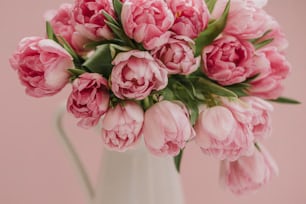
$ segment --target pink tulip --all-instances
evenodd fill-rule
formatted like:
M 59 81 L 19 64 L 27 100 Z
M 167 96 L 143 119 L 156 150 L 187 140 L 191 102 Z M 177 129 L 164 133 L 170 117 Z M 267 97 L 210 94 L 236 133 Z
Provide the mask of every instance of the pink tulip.
M 253 145 L 254 137 L 251 130 L 249 117 L 253 115 L 249 108 L 243 106 L 243 104 L 238 102 L 227 102 L 226 106 L 216 106 L 209 108 L 203 108 L 196 122 L 195 127 L 196 134 L 195 141 L 200 147 L 203 153 L 210 155 L 222 160 L 227 159 L 232 161 L 235 160 L 242 155 L 246 155 L 250 154 L 254 150 Z
M 150 94 L 152 90 L 160 90 L 164 88 L 167 84 L 167 72 L 163 66 L 161 62 L 156 61 L 148 52 L 135 50 L 131 50 L 131 51 L 119 53 L 113 61 L 114 66 L 111 75 L 111 84 L 112 90 L 117 97 L 123 99 L 127 98 L 132 99 L 140 100 L 145 98 Z
M 77 118 L 81 118 L 77 125 L 86 128 L 94 126 L 97 124 L 101 116 L 105 113 L 108 108 L 109 101 L 108 84 L 107 80 L 100 75 L 96 73 L 84 73 L 74 80 L 72 86 L 73 90 L 68 99 L 67 106 L 67 111 L 73 114 Z
M 179 153 L 180 149 L 184 148 L 187 140 L 194 136 L 194 131 L 190 123 L 189 119 L 189 115 L 187 111 L 183 105 L 167 101 L 162 101 L 155 104 L 148 109 L 145 113 L 145 118 L 144 123 L 143 132 L 145 143 L 151 153 L 159 156 L 164 155 L 176 156 Z
M 70 74 L 67 70 L 74 67 L 71 57 L 68 52 L 55 42 L 51 40 L 38 37 L 28 37 L 21 40 L 16 51 L 10 59 L 10 63 L 13 68 L 17 71 L 21 82 L 26 88 L 26 93 L 33 97 L 37 97 L 50 96 L 55 94 L 59 92 L 69 81 Z
M 171 33 L 168 31 L 172 26 L 174 21 L 174 17 L 171 11 L 168 7 L 164 0 L 126 0 L 123 4 L 121 16 L 122 24 L 125 32 L 130 38 L 134 39 L 137 43 L 142 43 L 146 49 L 151 50 L 164 44 L 168 41 Z
M 95 41 L 106 39 L 108 40 L 113 38 L 113 34 L 109 27 L 106 25 L 105 21 L 106 19 L 102 13 L 102 11 L 108 12 L 107 13 L 112 16 L 115 16 L 111 0 L 76 0 L 74 6 L 72 15 L 75 22 L 75 27 L 78 32 L 89 39 Z
M 58 10 L 51 10 L 46 13 L 45 17 L 47 21 L 49 21 L 55 34 L 64 38 L 72 47 L 77 52 L 81 54 L 85 51 L 84 46 L 88 41 L 88 39 L 75 30 L 74 25 L 74 23 L 72 17 L 72 10 L 73 6 L 72 4 L 64 3 L 66 4 L 62 4 Z
M 106 146 L 111 149 L 118 151 L 124 151 L 131 147 L 135 145 L 140 138 L 144 119 L 144 113 L 141 107 L 137 103 L 128 101 L 123 104 L 119 104 L 114 107 L 108 110 L 103 118 L 102 123 L 102 138 Z
M 291 67 L 284 55 L 279 52 L 276 48 L 272 47 L 267 47 L 266 49 L 262 49 L 259 54 L 261 54 L 264 56 L 262 58 L 258 58 L 258 60 L 263 60 L 268 61 L 268 66 L 258 72 L 260 75 L 251 82 L 251 86 L 249 92 L 252 95 L 264 98 L 265 99 L 276 99 L 281 95 L 283 91 L 283 87 L 282 82 L 288 75 L 290 71 Z M 257 62 L 260 63 L 262 62 Z
M 271 17 L 272 24 L 270 29 L 271 31 L 266 35 L 262 38 L 261 39 L 262 41 L 270 39 L 273 39 L 271 43 L 270 43 L 265 47 L 276 47 L 278 51 L 282 53 L 288 48 L 289 44 L 289 43 L 279 24 L 276 20 Z
M 235 36 L 242 39 L 252 39 L 260 37 L 267 31 L 271 28 L 271 19 L 267 13 L 261 8 L 267 2 L 260 0 L 261 1 L 247 0 L 232 0 L 231 2 L 230 9 L 227 20 L 225 30 L 224 28 L 224 33 Z M 214 10 L 212 14 L 212 17 L 216 18 L 220 17 L 225 7 L 227 0 L 217 0 Z
M 251 123 L 252 125 L 252 131 L 256 140 L 260 139 L 264 139 L 271 135 L 271 113 L 273 110 L 273 106 L 269 103 L 257 97 L 256 97 L 249 96 L 240 98 L 243 102 L 247 103 L 251 108 L 253 113 L 252 115 L 252 119 Z
M 232 161 L 224 160 L 221 164 L 220 177 L 222 184 L 228 188 L 235 194 L 241 194 L 253 192 L 257 190 L 265 184 L 270 181 L 273 176 L 278 175 L 278 169 L 277 165 L 273 159 L 267 151 L 261 146 L 259 151 L 256 150 L 252 155 L 248 156 L 241 156 L 237 161 Z
M 229 85 L 242 82 L 247 79 L 252 71 L 247 65 L 248 61 L 252 59 L 254 52 L 255 52 L 252 44 L 245 40 L 240 40 L 233 36 L 223 36 L 216 40 L 210 45 L 209 45 L 203 49 L 202 56 L 204 65 L 203 70 L 208 77 L 212 79 L 217 81 L 220 85 Z
M 200 0 L 166 0 L 167 3 L 173 14 L 175 18 L 174 24 L 171 28 L 172 31 L 178 35 L 183 35 L 193 39 L 197 37 L 200 32 L 201 32 L 207 27 L 209 19 L 209 12 L 206 5 L 204 1 Z
M 199 67 L 200 63 L 200 57 L 195 58 L 194 55 L 193 51 L 190 45 L 195 43 L 192 40 L 186 37 L 182 36 L 172 36 L 166 44 L 159 48 L 152 51 L 153 56 L 161 61 L 165 65 L 167 70 L 169 74 L 182 74 L 186 75 L 191 73 L 193 72 Z

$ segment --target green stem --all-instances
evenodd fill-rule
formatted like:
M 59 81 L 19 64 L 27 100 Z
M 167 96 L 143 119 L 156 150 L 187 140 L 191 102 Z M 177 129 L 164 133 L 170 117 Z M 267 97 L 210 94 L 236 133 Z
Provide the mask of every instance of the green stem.
M 178 155 L 174 157 L 174 160 L 176 168 L 179 174 L 180 171 L 181 163 L 181 162 L 184 150 L 182 149 L 181 149 Z
M 151 101 L 148 95 L 143 101 L 144 109 L 147 110 L 151 105 Z

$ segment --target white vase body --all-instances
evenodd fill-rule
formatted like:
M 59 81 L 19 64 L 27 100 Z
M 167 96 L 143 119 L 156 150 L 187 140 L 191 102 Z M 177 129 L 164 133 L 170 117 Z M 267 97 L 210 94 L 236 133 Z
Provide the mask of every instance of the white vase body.
M 121 153 L 104 149 L 100 174 L 98 180 L 98 185 L 96 186 L 93 204 L 183 204 L 183 194 L 179 175 L 176 171 L 172 157 L 158 157 L 151 155 L 142 143 L 135 149 Z

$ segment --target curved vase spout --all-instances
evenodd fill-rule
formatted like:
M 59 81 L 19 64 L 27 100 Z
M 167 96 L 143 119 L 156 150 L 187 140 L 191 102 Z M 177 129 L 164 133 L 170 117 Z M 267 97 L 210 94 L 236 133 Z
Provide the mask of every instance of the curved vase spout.
M 61 141 L 74 167 L 82 185 L 89 204 L 183 204 L 184 202 L 180 179 L 174 165 L 173 158 L 171 157 L 156 157 L 149 153 L 144 144 L 140 143 L 133 149 L 121 153 L 104 149 L 103 153 L 103 157 L 98 178 L 96 189 L 93 188 L 88 176 L 76 150 L 64 130 L 64 126 L 62 122 L 63 116 L 65 112 L 65 106 L 63 105 L 59 110 L 56 119 L 56 127 Z

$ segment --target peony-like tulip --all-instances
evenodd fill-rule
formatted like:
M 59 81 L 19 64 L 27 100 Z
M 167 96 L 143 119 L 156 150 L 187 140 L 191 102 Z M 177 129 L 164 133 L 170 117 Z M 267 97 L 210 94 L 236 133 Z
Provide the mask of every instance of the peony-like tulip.
M 200 63 L 200 57 L 194 57 L 193 49 L 189 46 L 194 43 L 192 40 L 186 37 L 182 36 L 172 36 L 166 44 L 159 48 L 152 51 L 153 56 L 161 61 L 165 65 L 167 70 L 169 74 L 181 74 L 185 75 L 189 74 L 193 72 L 199 67 Z
M 265 49 L 260 50 L 260 54 L 265 56 L 262 58 L 257 58 L 260 60 L 265 60 L 269 62 L 268 66 L 264 69 L 260 71 L 258 77 L 251 81 L 251 86 L 249 92 L 252 95 L 260 97 L 266 99 L 276 99 L 281 95 L 283 91 L 283 87 L 282 82 L 288 75 L 290 71 L 291 66 L 283 54 L 282 54 L 274 47 L 268 47 Z
M 13 68 L 17 71 L 22 84 L 26 87 L 26 93 L 33 97 L 37 97 L 50 96 L 55 94 L 59 92 L 69 81 L 70 74 L 67 70 L 74 67 L 72 59 L 68 52 L 55 42 L 51 40 L 38 37 L 26 37 L 20 41 L 17 49 L 13 55 L 10 59 L 10 63 Z
M 259 152 L 257 149 L 252 155 L 248 156 L 241 156 L 238 160 L 234 161 L 230 161 L 226 160 L 222 161 L 220 171 L 220 179 L 222 184 L 234 193 L 239 195 L 253 192 L 257 190 L 265 184 L 270 181 L 272 177 L 278 175 L 278 168 L 276 163 L 270 155 L 262 145 Z
M 114 66 L 111 75 L 111 84 L 112 90 L 117 97 L 123 99 L 127 98 L 132 99 L 140 100 L 145 98 L 150 94 L 152 90 L 160 90 L 164 88 L 167 84 L 167 72 L 163 66 L 165 66 L 162 63 L 154 59 L 148 52 L 135 50 L 131 50 L 131 51 L 119 53 L 116 57 L 112 62 Z
M 289 43 L 279 24 L 276 20 L 271 17 L 270 16 L 272 23 L 271 24 L 270 32 L 262 38 L 261 39 L 262 41 L 270 39 L 274 39 L 270 42 L 266 47 L 263 48 L 270 47 L 276 47 L 279 52 L 283 53 L 285 49 L 287 49 L 289 45 Z
M 249 107 L 245 107 L 243 103 L 239 101 L 235 102 L 225 101 L 224 99 L 224 106 L 215 106 L 210 108 L 202 107 L 197 121 L 194 127 L 196 132 L 195 143 L 199 145 L 203 153 L 207 154 L 222 160 L 227 159 L 232 161 L 238 159 L 242 155 L 247 155 L 251 153 L 254 149 L 253 145 L 254 137 L 252 131 L 251 122 L 252 112 Z
M 72 17 L 72 13 L 73 5 L 71 4 L 65 3 L 60 6 L 58 10 L 52 10 L 48 11 L 45 15 L 46 20 L 49 21 L 55 34 L 60 36 L 64 38 L 72 47 L 76 52 L 81 53 L 85 51 L 84 49 L 84 45 L 88 42 L 88 39 L 75 30 L 74 23 Z
M 201 32 L 207 27 L 209 19 L 209 12 L 206 5 L 204 1 L 200 0 L 166 0 L 167 3 L 173 14 L 175 18 L 174 24 L 171 28 L 172 31 L 178 35 L 183 35 L 188 37 L 192 39 L 197 37 L 200 32 Z
M 68 98 L 67 107 L 67 111 L 73 114 L 76 118 L 80 118 L 82 119 L 78 122 L 78 126 L 85 128 L 92 127 L 96 125 L 103 114 L 107 111 L 109 102 L 108 83 L 106 79 L 99 74 L 95 73 L 84 73 L 74 80 L 72 86 L 72 91 Z
M 180 150 L 185 147 L 186 141 L 194 136 L 194 131 L 190 123 L 189 115 L 186 109 L 183 104 L 166 101 L 162 101 L 155 104 L 148 109 L 145 113 L 145 117 L 143 130 L 144 140 L 146 145 L 150 151 L 152 153 L 159 156 L 166 155 L 174 156 L 178 154 Z
M 261 98 L 251 96 L 247 96 L 245 97 L 241 97 L 240 99 L 251 107 L 253 113 L 252 116 L 252 122 L 251 120 L 253 134 L 256 140 L 260 139 L 264 139 L 271 135 L 271 113 L 273 110 L 273 106 L 269 103 L 266 101 L 261 99 Z
M 151 50 L 164 44 L 168 41 L 171 33 L 168 31 L 172 26 L 174 21 L 174 17 L 171 11 L 168 7 L 164 0 L 126 0 L 123 4 L 121 16 L 122 24 L 125 32 L 130 38 L 134 39 L 137 43 L 142 43 L 146 49 Z
M 264 33 L 270 29 L 272 22 L 270 17 L 261 7 L 266 3 L 265 1 L 243 0 L 232 0 L 231 2 L 230 9 L 227 20 L 226 25 L 223 32 L 229 35 L 233 35 L 241 39 L 253 39 L 261 37 Z M 212 18 L 219 18 L 224 10 L 225 6 L 228 1 L 226 0 L 218 0 L 212 13 Z
M 73 18 L 75 22 L 75 29 L 81 34 L 91 40 L 96 41 L 106 39 L 108 40 L 113 38 L 113 34 L 112 32 L 105 22 L 106 19 L 103 14 L 102 11 L 106 12 L 110 15 L 114 17 L 115 16 L 111 0 L 76 0 L 73 10 Z
M 140 138 L 144 119 L 144 113 L 141 107 L 135 102 L 128 101 L 123 104 L 117 104 L 115 108 L 110 108 L 105 114 L 102 121 L 102 138 L 106 146 L 107 147 L 113 150 L 120 151 L 124 151 L 131 147 L 135 145 Z
M 203 70 L 210 79 L 216 80 L 219 84 L 224 85 L 229 85 L 242 82 L 248 78 L 253 71 L 247 66 L 248 61 L 251 60 L 255 51 L 253 45 L 249 42 L 245 40 L 240 40 L 233 36 L 224 36 L 214 41 L 211 45 L 204 48 L 202 53 L 203 63 L 204 63 Z

